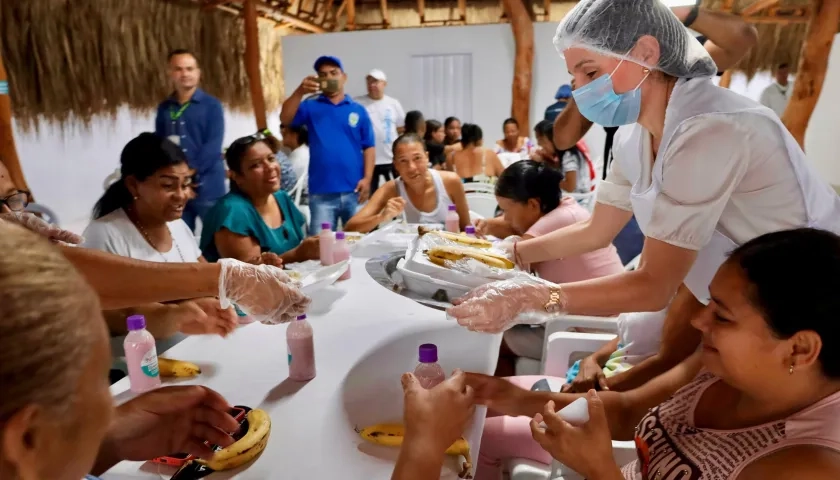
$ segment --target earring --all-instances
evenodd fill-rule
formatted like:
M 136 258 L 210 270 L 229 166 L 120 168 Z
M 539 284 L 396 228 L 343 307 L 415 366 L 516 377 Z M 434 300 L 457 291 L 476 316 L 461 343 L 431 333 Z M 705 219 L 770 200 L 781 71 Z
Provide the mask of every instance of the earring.
M 650 73 L 650 69 L 646 67 L 643 67 L 643 73 L 648 74 Z
M 792 375 L 794 372 L 794 365 L 793 362 L 790 366 L 789 371 L 789 375 Z

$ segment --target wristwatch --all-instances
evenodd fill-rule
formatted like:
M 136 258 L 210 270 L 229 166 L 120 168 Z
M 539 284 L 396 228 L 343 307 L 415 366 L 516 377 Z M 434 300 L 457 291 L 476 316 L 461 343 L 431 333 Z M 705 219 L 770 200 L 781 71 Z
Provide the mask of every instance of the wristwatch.
M 557 314 L 565 312 L 566 302 L 565 295 L 564 295 L 560 286 L 554 285 L 549 288 L 549 298 L 544 307 L 545 311 L 550 314 Z

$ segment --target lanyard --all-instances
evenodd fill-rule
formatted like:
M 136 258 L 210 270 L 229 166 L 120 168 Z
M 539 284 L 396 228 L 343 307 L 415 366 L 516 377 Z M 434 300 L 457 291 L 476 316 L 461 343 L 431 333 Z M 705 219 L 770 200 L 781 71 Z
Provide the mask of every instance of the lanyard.
M 169 110 L 171 120 L 173 121 L 177 121 L 191 104 L 189 101 L 185 104 L 176 112 L 170 106 L 170 112 Z

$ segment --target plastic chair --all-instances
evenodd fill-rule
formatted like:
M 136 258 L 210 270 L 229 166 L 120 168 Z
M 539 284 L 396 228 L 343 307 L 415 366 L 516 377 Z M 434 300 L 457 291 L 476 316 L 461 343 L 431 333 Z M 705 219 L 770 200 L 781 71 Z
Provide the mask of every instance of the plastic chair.
M 464 184 L 464 189 L 466 193 L 485 193 L 494 194 L 495 190 L 495 186 L 487 183 L 479 182 L 468 182 Z
M 113 184 L 120 180 L 121 176 L 121 171 L 118 167 L 116 170 L 105 178 L 103 182 L 103 190 L 107 190 Z
M 496 209 L 498 205 L 495 195 L 481 192 L 472 192 L 466 194 L 466 196 L 470 210 L 480 215 L 484 218 L 494 218 L 495 216 Z
M 303 192 L 307 183 L 308 175 L 305 171 L 298 179 L 298 180 L 293 188 L 290 193 L 296 206 L 300 207 Z
M 51 224 L 58 226 L 60 223 L 57 214 L 53 210 L 46 206 L 41 204 L 35 203 L 28 203 L 24 211 L 42 215 L 41 218 Z

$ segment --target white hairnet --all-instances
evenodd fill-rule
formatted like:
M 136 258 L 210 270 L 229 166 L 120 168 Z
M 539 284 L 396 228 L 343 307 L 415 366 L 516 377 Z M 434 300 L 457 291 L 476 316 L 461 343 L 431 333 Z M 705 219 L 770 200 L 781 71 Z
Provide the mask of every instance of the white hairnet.
M 705 49 L 688 31 L 670 9 L 657 0 L 581 0 L 564 18 L 558 26 L 553 44 L 561 54 L 567 49 L 573 47 L 588 49 L 597 53 L 625 59 L 679 78 L 690 78 L 716 75 L 716 65 Z M 659 43 L 660 55 L 657 65 L 648 65 L 628 55 L 640 37 L 646 35 L 654 37 Z

